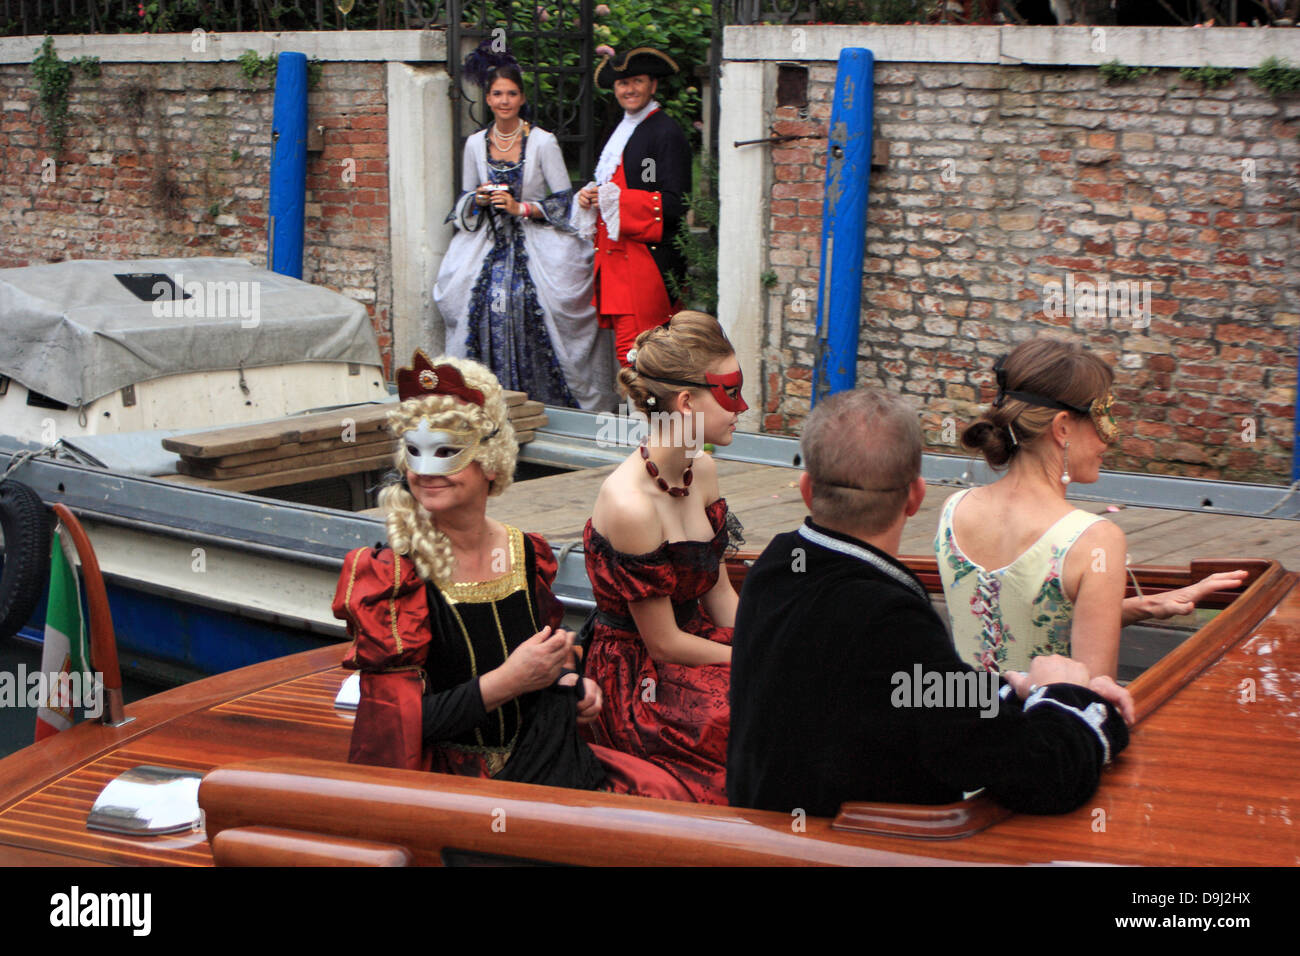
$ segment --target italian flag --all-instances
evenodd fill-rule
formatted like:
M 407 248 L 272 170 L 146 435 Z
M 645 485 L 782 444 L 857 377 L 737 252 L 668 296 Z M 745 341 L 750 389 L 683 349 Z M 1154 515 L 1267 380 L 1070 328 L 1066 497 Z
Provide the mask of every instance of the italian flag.
M 56 531 L 51 556 L 51 564 L 41 669 L 50 692 L 46 704 L 37 710 L 35 740 L 39 741 L 72 726 L 75 721 L 75 701 L 71 699 L 66 679 L 60 680 L 61 675 L 82 674 L 82 687 L 89 674 L 87 644 L 80 604 L 80 594 L 77 575 L 64 550 L 61 534 Z

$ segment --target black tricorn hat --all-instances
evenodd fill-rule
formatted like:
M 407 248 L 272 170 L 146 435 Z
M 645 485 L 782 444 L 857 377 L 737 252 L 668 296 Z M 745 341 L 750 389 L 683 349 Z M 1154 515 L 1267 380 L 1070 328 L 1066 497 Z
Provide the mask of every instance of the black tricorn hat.
M 664 77 L 679 72 L 679 68 L 675 61 L 665 54 L 650 47 L 638 47 L 619 55 L 603 58 L 596 68 L 594 78 L 598 88 L 611 89 L 616 80 L 641 75 L 647 75 L 653 77 Z

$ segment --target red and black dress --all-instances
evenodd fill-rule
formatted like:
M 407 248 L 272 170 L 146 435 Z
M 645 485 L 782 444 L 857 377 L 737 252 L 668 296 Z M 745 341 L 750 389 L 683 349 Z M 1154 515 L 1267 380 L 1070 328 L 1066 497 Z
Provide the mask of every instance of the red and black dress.
M 346 557 L 333 606 L 335 616 L 345 620 L 355 643 L 343 665 L 361 670 L 361 696 L 348 759 L 352 762 L 587 789 L 599 788 L 667 797 L 677 797 L 676 781 L 650 765 L 586 745 L 577 734 L 575 689 L 554 686 L 525 694 L 486 712 L 478 678 L 501 665 L 518 646 L 546 626 L 559 626 L 564 610 L 550 589 L 558 567 L 545 538 L 507 526 L 511 570 L 489 581 L 437 585 L 420 578 L 411 561 L 387 548 L 359 549 Z
M 716 584 L 723 556 L 734 534 L 739 539 L 739 523 L 729 514 L 724 498 L 716 500 L 705 509 L 715 534 L 710 540 L 665 542 L 651 552 L 634 556 L 617 551 L 588 521 L 584 534 L 585 559 L 597 609 L 594 635 L 587 657 L 586 674 L 601 686 L 605 699 L 601 715 L 586 731 L 596 743 L 640 757 L 673 774 L 699 803 L 726 804 L 725 779 L 729 710 L 730 665 L 687 666 L 653 660 L 630 614 L 628 603 L 662 597 L 670 598 L 679 628 L 687 633 L 730 646 L 733 628 L 716 625 L 698 601 Z

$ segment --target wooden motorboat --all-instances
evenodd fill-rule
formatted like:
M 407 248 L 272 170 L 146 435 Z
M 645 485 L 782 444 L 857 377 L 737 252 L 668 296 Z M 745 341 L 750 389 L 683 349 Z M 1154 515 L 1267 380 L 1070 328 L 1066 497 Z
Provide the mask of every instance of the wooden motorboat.
M 1271 561 L 1232 561 L 1252 575 L 1244 592 L 1214 594 L 1205 604 L 1221 610 L 1130 684 L 1140 717 L 1129 748 L 1105 774 L 1095 798 L 1074 813 L 1050 818 L 1011 814 L 979 795 L 946 807 L 847 803 L 834 819 L 800 818 L 785 814 L 348 765 L 346 759 L 353 714 L 334 705 L 347 672 L 339 666 L 347 645 L 328 646 L 202 680 L 119 709 L 116 723 L 86 722 L 0 761 L 0 864 L 120 865 L 451 864 L 530 862 L 625 865 L 1055 863 L 1260 865 L 1300 863 L 1300 837 L 1290 818 L 1300 757 L 1300 576 Z M 86 825 L 98 795 L 118 776 L 142 765 L 193 775 L 202 820 L 161 836 L 106 832 Z M 1147 591 L 1184 586 L 1215 567 L 1202 562 L 1187 568 L 1137 569 L 1134 578 Z M 97 667 L 109 671 L 114 659 L 98 613 L 91 563 L 85 558 Z M 934 588 L 938 576 L 932 558 L 908 560 Z M 734 579 L 744 578 L 744 561 L 728 565 Z

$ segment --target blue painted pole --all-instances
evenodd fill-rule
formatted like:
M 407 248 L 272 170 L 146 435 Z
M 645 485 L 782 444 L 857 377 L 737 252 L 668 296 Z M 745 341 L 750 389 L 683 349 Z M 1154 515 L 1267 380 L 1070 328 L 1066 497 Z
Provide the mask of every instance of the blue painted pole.
M 268 267 L 271 271 L 302 279 L 303 263 L 307 130 L 307 56 L 301 53 L 286 52 L 280 54 L 277 65 L 274 101 L 268 232 Z
M 845 48 L 840 52 L 830 123 L 823 221 L 819 293 L 817 299 L 818 358 L 815 369 L 811 401 L 855 386 L 860 319 L 863 261 L 873 127 L 873 89 L 874 55 L 864 48 Z

